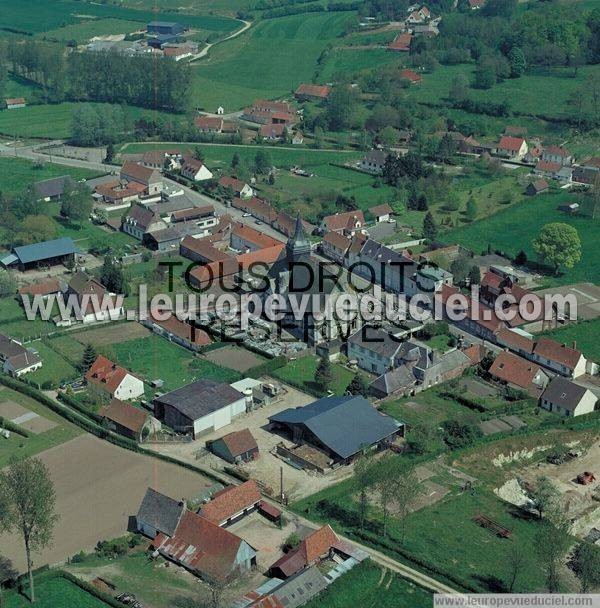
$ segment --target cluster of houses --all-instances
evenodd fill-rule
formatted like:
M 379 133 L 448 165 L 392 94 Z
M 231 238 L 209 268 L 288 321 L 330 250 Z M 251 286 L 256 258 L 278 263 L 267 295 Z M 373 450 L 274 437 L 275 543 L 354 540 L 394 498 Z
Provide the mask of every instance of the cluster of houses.
M 405 20 L 400 23 L 400 31 L 387 47 L 389 51 L 398 52 L 409 52 L 414 38 L 420 36 L 428 38 L 436 37 L 440 34 L 438 26 L 442 17 L 434 17 L 426 5 L 413 5 L 408 8 L 408 14 Z
M 298 111 L 294 105 L 286 101 L 279 101 L 257 100 L 251 106 L 244 109 L 241 116 L 242 120 L 259 126 L 258 135 L 260 139 L 271 141 L 282 141 L 289 135 L 291 136 L 300 120 L 300 116 Z M 301 137 L 300 133 L 297 137 Z
M 110 52 L 133 56 L 138 55 L 144 55 L 163 56 L 178 61 L 195 57 L 199 50 L 199 44 L 192 40 L 186 39 L 185 35 L 188 30 L 186 26 L 176 22 L 153 21 L 147 24 L 145 37 L 137 38 L 133 40 L 126 40 L 124 36 L 95 37 L 85 46 L 85 50 L 92 52 Z

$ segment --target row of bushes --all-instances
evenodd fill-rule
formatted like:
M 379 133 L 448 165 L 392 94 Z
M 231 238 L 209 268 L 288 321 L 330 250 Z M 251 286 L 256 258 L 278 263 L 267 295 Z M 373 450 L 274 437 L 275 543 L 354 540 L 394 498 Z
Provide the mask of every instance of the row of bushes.
M 287 364 L 287 359 L 283 354 L 267 360 L 253 367 L 246 371 L 246 376 L 257 379 L 262 376 L 271 374 L 274 371 L 283 367 Z
M 32 436 L 31 432 L 14 423 L 10 420 L 0 415 L 0 427 L 7 430 L 20 435 L 26 438 Z

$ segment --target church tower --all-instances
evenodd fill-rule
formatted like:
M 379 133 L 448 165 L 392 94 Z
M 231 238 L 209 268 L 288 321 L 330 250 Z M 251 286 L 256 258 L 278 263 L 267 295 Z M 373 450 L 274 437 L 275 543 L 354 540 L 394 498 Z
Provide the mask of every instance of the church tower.
M 286 249 L 288 262 L 297 262 L 304 258 L 307 258 L 311 252 L 311 246 L 305 234 L 303 225 L 299 214 L 298 213 L 296 220 L 294 235 L 288 239 Z

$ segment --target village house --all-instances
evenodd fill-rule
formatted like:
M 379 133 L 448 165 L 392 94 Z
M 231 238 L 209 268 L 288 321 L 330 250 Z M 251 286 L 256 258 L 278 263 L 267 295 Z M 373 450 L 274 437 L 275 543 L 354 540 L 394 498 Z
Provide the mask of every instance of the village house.
M 179 61 L 186 58 L 193 57 L 198 51 L 198 44 L 193 42 L 177 43 L 173 43 L 162 44 L 163 56 Z
M 294 106 L 287 102 L 276 101 L 256 100 L 252 106 L 243 110 L 242 119 L 251 122 L 259 124 L 280 124 L 292 126 L 298 122 L 299 118 L 296 110 Z
M 245 224 L 240 223 L 236 223 L 231 234 L 231 248 L 244 253 L 261 250 L 274 246 L 279 245 L 279 241 Z
M 142 242 L 148 233 L 153 232 L 167 228 L 166 222 L 157 214 L 152 210 L 147 207 L 140 205 L 133 205 L 125 218 L 122 224 L 122 231 Z
M 219 179 L 219 185 L 226 190 L 231 190 L 234 196 L 242 199 L 253 197 L 255 193 L 251 187 L 246 183 L 234 177 L 224 176 Z
M 389 43 L 387 49 L 394 52 L 410 52 L 413 35 L 408 32 L 403 32 L 405 33 L 400 33 L 395 37 L 393 41 Z
M 307 101 L 312 100 L 319 101 L 326 100 L 331 92 L 331 87 L 324 85 L 300 84 L 293 95 L 300 101 Z
M 185 568 L 198 577 L 213 583 L 224 584 L 248 572 L 256 566 L 257 551 L 244 540 L 206 519 L 187 509 L 182 501 L 176 501 L 153 490 L 149 487 L 137 513 L 136 519 L 138 530 L 152 539 L 152 547 L 167 559 Z
M 195 327 L 193 324 L 179 319 L 174 313 L 169 313 L 166 319 L 161 318 L 167 315 L 158 315 L 157 311 L 152 311 L 148 318 L 140 322 L 144 325 L 162 337 L 194 352 L 198 351 L 212 343 L 212 339 L 203 329 Z
M 108 429 L 135 441 L 140 442 L 144 435 L 149 432 L 151 425 L 151 418 L 149 413 L 117 398 L 113 398 L 108 405 L 103 406 L 99 409 L 98 414 L 103 420 L 103 426 Z
M 547 181 L 543 179 L 538 179 L 528 184 L 525 193 L 529 196 L 535 196 L 549 190 L 549 185 Z
M 181 176 L 190 180 L 196 182 L 212 179 L 213 174 L 206 166 L 203 161 L 190 156 L 185 156 L 181 168 Z
M 539 397 L 549 381 L 549 376 L 537 365 L 510 352 L 504 351 L 498 354 L 489 370 L 490 376 L 511 388 L 523 391 L 534 397 Z
M 191 434 L 195 439 L 204 434 L 223 427 L 231 423 L 232 419 L 246 412 L 248 404 L 245 396 L 227 384 L 208 379 L 203 379 L 191 383 L 168 393 L 158 396 L 154 400 L 154 411 L 157 418 L 178 433 Z
M 34 192 L 38 200 L 48 202 L 60 199 L 65 193 L 68 194 L 72 193 L 75 188 L 75 182 L 70 176 L 66 175 L 64 176 L 58 177 L 36 182 L 34 182 L 33 187 Z
M 187 236 L 180 242 L 180 255 L 195 262 L 206 264 L 214 262 L 229 260 L 234 257 L 230 254 L 215 246 L 210 239 L 198 239 L 191 236 Z
M 138 201 L 146 192 L 146 188 L 143 184 L 136 182 L 129 182 L 125 180 L 116 180 L 97 185 L 94 190 L 96 198 L 103 202 L 117 206 L 126 206 Z
M 318 230 L 323 234 L 330 232 L 334 232 L 348 236 L 352 236 L 357 232 L 362 232 L 365 224 L 364 213 L 360 210 L 355 210 L 327 216 L 322 219 Z
M 485 4 L 486 0 L 468 0 L 469 8 L 472 10 L 478 10 L 482 8 Z
M 25 296 L 32 298 L 36 296 L 42 297 L 44 299 L 51 295 L 56 295 L 61 293 L 61 286 L 59 281 L 55 279 L 49 279 L 42 282 L 25 285 L 19 288 L 18 294 L 22 301 Z
M 164 169 L 173 170 L 180 169 L 181 165 L 182 155 L 180 149 L 171 149 L 169 150 L 152 150 L 148 151 L 143 154 L 141 162 L 144 166 L 162 171 Z
M 0 334 L 0 362 L 4 373 L 18 378 L 27 373 L 35 371 L 42 367 L 42 361 L 37 353 L 32 349 L 28 349 L 16 340 L 7 336 Z
M 117 365 L 100 354 L 85 375 L 85 379 L 88 384 L 99 388 L 114 398 L 121 400 L 125 400 L 138 398 L 144 394 L 144 385 L 142 380 L 128 371 L 124 368 Z
M 292 138 L 292 145 L 302 145 L 304 141 L 304 137 L 302 132 L 298 130 L 296 130 Z
M 440 32 L 438 27 L 436 23 L 431 22 L 426 24 L 417 24 L 412 27 L 412 31 L 414 36 L 422 36 L 428 38 L 432 38 L 438 36 Z
M 379 149 L 375 149 L 368 152 L 361 160 L 358 165 L 360 169 L 378 175 L 382 173 L 389 154 Z
M 557 376 L 552 380 L 543 393 L 540 399 L 540 406 L 544 409 L 565 416 L 577 416 L 587 414 L 594 411 L 598 400 L 596 395 L 592 391 L 565 378 Z
M 496 148 L 496 155 L 508 159 L 518 161 L 522 160 L 528 150 L 527 142 L 522 138 L 503 135 L 501 138 Z
M 409 69 L 402 69 L 400 72 L 400 77 L 405 80 L 409 81 L 413 85 L 422 83 L 422 76 L 413 70 Z
M 258 509 L 261 501 L 261 494 L 257 482 L 253 480 L 248 480 L 240 485 L 227 487 L 213 494 L 210 501 L 204 504 L 198 512 L 200 516 L 221 527 L 226 527 L 242 519 Z
M 581 351 L 577 350 L 575 344 L 570 348 L 565 344 L 561 344 L 549 338 L 542 336 L 536 339 L 531 356 L 532 360 L 563 376 L 576 378 L 586 373 L 587 362 Z
M 323 254 L 333 260 L 342 265 L 347 251 L 351 243 L 350 239 L 342 234 L 332 231 L 325 234 L 321 243 L 321 249 Z
M 232 201 L 232 206 L 237 209 L 250 214 L 255 218 L 267 224 L 271 225 L 277 220 L 278 213 L 269 203 L 262 199 L 253 196 L 249 198 L 244 198 L 234 197 Z
M 124 310 L 116 295 L 108 292 L 102 284 L 97 279 L 79 271 L 72 276 L 66 288 L 62 290 L 62 297 L 66 302 L 75 301 L 79 310 L 74 307 L 74 312 L 76 320 L 85 324 L 94 322 L 119 320 L 124 314 Z M 64 320 L 58 316 L 55 321 L 58 325 L 65 326 L 71 325 L 73 319 Z
M 64 265 L 71 268 L 75 262 L 75 258 L 80 252 L 70 237 L 62 237 L 62 238 L 26 245 L 13 247 L 12 252 L 0 257 L 0 265 L 6 268 L 17 267 L 19 271 L 24 272 L 42 266 L 46 268 L 51 266 Z
M 396 438 L 404 434 L 404 425 L 378 411 L 365 399 L 359 396 L 333 396 L 320 399 L 303 407 L 286 409 L 269 417 L 270 431 L 281 433 L 296 444 L 302 446 L 306 444 L 316 452 L 305 453 L 305 458 L 319 460 L 319 455 L 330 461 L 329 466 L 333 467 L 351 463 L 357 455 L 367 449 L 376 451 L 386 449 Z
M 274 228 L 286 236 L 289 237 L 293 236 L 296 225 L 296 219 L 287 213 L 282 211 L 277 214 L 276 222 L 273 225 Z M 314 226 L 302 218 L 301 220 L 303 228 L 306 234 L 312 234 L 316 228 Z
M 254 461 L 259 457 L 259 446 L 248 428 L 239 431 L 234 431 L 220 438 L 210 442 L 206 447 L 214 454 L 226 461 L 232 464 L 236 464 Z
M 25 98 L 22 97 L 18 98 L 10 98 L 5 100 L 6 109 L 11 110 L 17 109 L 21 108 L 26 107 L 27 103 Z
M 559 173 L 564 167 L 560 163 L 541 159 L 536 165 L 533 170 L 534 175 L 544 178 L 551 179 L 559 179 Z
M 570 166 L 574 163 L 574 158 L 570 152 L 566 148 L 559 146 L 553 146 L 555 145 L 543 148 L 542 155 L 542 160 L 552 163 L 557 163 L 563 166 Z
M 260 126 L 259 131 L 259 137 L 264 140 L 271 141 L 283 141 L 288 133 L 288 127 L 284 124 L 265 124 Z
M 210 229 L 216 227 L 219 223 L 219 219 L 215 214 L 214 205 L 208 204 L 202 206 L 186 208 L 174 211 L 167 217 L 167 221 L 172 225 L 183 223 L 193 223 L 196 228 L 200 231 L 206 232 L 206 235 L 210 233 Z
M 387 203 L 375 206 L 369 209 L 369 211 L 373 216 L 377 223 L 390 221 L 391 217 L 394 213 L 392 207 Z
M 406 24 L 419 24 L 423 23 L 431 18 L 431 14 L 429 10 L 426 6 L 422 6 L 422 7 L 412 11 L 409 15 L 406 20 Z
M 121 179 L 131 182 L 135 182 L 144 186 L 147 194 L 152 195 L 159 194 L 163 189 L 162 177 L 159 171 L 142 165 L 132 161 L 126 161 L 121 168 L 120 175 Z
M 203 116 L 197 116 L 194 121 L 195 126 L 202 132 L 207 133 L 230 134 L 237 133 L 239 130 L 238 122 L 227 120 L 221 117 Z

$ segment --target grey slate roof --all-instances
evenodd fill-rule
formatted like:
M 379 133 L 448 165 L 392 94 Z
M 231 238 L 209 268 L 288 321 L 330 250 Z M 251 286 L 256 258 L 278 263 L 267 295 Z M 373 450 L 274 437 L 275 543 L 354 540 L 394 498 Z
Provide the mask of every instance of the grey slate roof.
M 308 568 L 284 581 L 281 585 L 271 592 L 286 608 L 296 608 L 305 604 L 328 586 L 328 582 L 315 565 Z
M 33 185 L 36 195 L 42 198 L 61 196 L 67 188 L 72 189 L 74 186 L 74 182 L 71 176 L 66 175 L 58 177 L 36 182 Z
M 359 345 L 371 352 L 376 353 L 389 359 L 393 357 L 402 346 L 402 341 L 394 337 L 384 330 L 365 326 L 364 331 L 360 329 L 348 339 L 348 343 Z
M 143 522 L 151 526 L 157 530 L 169 536 L 173 536 L 185 507 L 183 503 L 175 500 L 158 492 L 152 488 L 148 488 L 138 511 L 137 516 L 138 525 Z
M 575 410 L 584 396 L 588 389 L 565 378 L 557 376 L 548 385 L 542 395 L 542 399 L 546 400 L 554 404 L 559 405 L 569 410 Z
M 403 365 L 390 371 L 380 376 L 371 383 L 370 388 L 378 393 L 390 395 L 398 391 L 412 386 L 416 383 L 416 379 L 412 371 Z
M 228 384 L 208 379 L 202 379 L 160 396 L 155 399 L 156 402 L 169 405 L 191 420 L 196 420 L 221 409 L 243 398 L 243 394 L 233 388 Z
M 28 263 L 78 253 L 79 251 L 70 237 L 64 237 L 58 239 L 22 246 L 15 247 L 13 251 L 22 264 Z
M 402 424 L 379 412 L 363 397 L 353 396 L 343 396 L 341 397 L 326 397 L 300 408 L 290 408 L 269 417 L 269 421 L 280 423 L 290 426 L 304 425 L 326 446 L 333 452 L 342 458 L 347 458 L 359 452 L 363 446 L 369 446 L 382 440 L 396 432 Z

